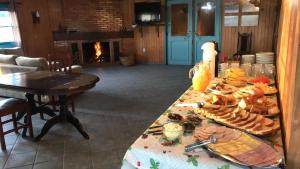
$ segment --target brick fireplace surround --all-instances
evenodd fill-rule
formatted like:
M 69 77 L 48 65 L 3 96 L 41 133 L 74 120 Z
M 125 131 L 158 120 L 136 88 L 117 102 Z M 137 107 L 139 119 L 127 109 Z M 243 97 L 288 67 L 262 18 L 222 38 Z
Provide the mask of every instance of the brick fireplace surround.
M 78 0 L 61 0 L 62 3 L 59 5 L 62 10 L 62 18 L 59 24 L 59 31 L 53 31 L 54 49 L 56 53 L 65 52 L 72 54 L 72 46 L 77 45 L 78 51 L 78 56 L 73 56 L 74 60 L 77 64 L 85 65 L 84 61 L 82 47 L 82 43 L 93 42 L 99 41 L 100 42 L 108 42 L 110 45 L 110 53 L 111 57 L 110 62 L 114 63 L 115 60 L 113 44 L 117 42 L 119 45 L 120 53 L 128 53 L 125 48 L 128 48 L 128 43 L 132 48 L 134 43 L 133 41 L 134 35 L 133 31 L 128 31 L 124 30 L 123 5 L 123 0 L 90 0 L 86 1 Z

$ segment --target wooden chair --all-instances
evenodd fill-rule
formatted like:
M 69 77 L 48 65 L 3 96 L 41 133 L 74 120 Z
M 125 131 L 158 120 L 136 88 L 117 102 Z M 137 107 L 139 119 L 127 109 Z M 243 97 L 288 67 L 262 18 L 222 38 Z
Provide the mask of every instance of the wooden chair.
M 71 64 L 72 66 L 71 56 L 69 53 L 63 53 L 59 54 L 53 55 L 48 55 L 48 58 L 49 70 L 55 72 L 55 71 L 62 72 L 67 72 L 71 73 L 72 71 L 72 69 Z M 57 102 L 57 98 L 54 96 L 50 96 L 50 102 L 52 106 L 54 111 L 56 111 L 56 107 L 60 104 Z M 68 96 L 71 97 L 68 99 L 70 100 L 69 105 L 71 105 L 72 112 L 75 112 L 75 107 L 74 100 L 75 99 L 71 98 L 72 96 Z
M 18 130 L 22 128 L 28 128 L 30 137 L 33 137 L 32 123 L 31 118 L 31 108 L 29 103 L 24 100 L 12 98 L 8 98 L 10 99 L 1 100 L 0 103 L 0 134 L 1 148 L 2 150 L 6 150 L 5 135 L 10 133 L 13 132 L 18 133 Z M 27 115 L 24 119 L 24 123 L 17 122 L 16 115 L 17 112 L 22 112 L 26 114 Z M 10 122 L 14 123 L 13 124 L 13 129 L 8 130 L 4 132 L 3 125 Z M 2 121 L 2 117 L 7 116 L 9 115 L 13 116 L 11 117 L 13 118 Z
M 251 53 L 252 41 L 252 32 L 248 33 L 242 33 L 238 32 L 238 37 L 237 48 L 237 52 L 233 55 L 236 60 L 238 60 L 242 57 L 239 57 L 244 54 L 249 54 Z

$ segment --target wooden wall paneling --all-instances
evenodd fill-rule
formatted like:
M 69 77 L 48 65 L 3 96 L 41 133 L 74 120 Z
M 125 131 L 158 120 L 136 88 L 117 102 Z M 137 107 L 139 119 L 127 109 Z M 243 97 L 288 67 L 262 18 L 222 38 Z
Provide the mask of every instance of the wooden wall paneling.
M 165 52 L 164 50 L 165 46 L 164 42 L 165 30 L 165 26 L 163 25 L 165 18 L 164 19 L 165 7 L 165 0 L 161 0 L 161 25 L 155 26 L 157 25 L 145 26 L 137 26 L 134 30 L 135 55 L 136 57 L 137 62 L 142 63 L 148 63 L 163 64 L 164 62 Z M 135 22 L 134 13 L 134 3 L 137 2 L 146 2 L 144 1 L 150 2 L 147 0 L 124 0 L 128 2 L 126 3 L 132 3 L 127 6 L 133 10 L 131 10 L 129 15 L 129 19 L 132 23 L 131 24 Z M 157 2 L 157 0 L 153 0 L 153 2 Z M 143 47 L 145 50 L 145 52 L 143 52 Z
M 18 18 L 21 36 L 23 48 L 25 55 L 32 57 L 46 57 L 51 52 L 52 46 L 52 37 L 49 24 L 48 7 L 46 1 L 34 1 L 28 0 L 26 1 L 16 0 L 15 3 L 16 10 Z M 38 11 L 40 15 L 40 23 L 33 24 L 32 20 L 31 11 Z
M 122 4 L 123 10 L 122 8 L 123 12 L 123 25 L 127 30 L 131 30 L 132 28 L 132 24 L 134 24 L 134 19 L 135 21 L 134 14 L 134 0 L 123 0 L 123 6 Z
M 224 12 L 222 12 L 222 20 L 223 18 L 222 25 L 222 42 L 221 52 L 224 54 L 231 56 L 235 53 L 236 53 L 238 32 L 245 33 L 253 32 L 252 33 L 252 53 L 255 53 L 261 51 L 272 51 L 273 34 L 274 28 L 274 24 L 276 20 L 276 9 L 278 4 L 278 0 L 261 0 L 260 14 L 259 18 L 259 22 L 258 26 L 246 27 L 239 26 L 237 27 L 225 27 L 223 23 L 224 21 Z M 231 1 L 233 0 L 228 0 Z
M 51 31 L 56 31 L 63 27 L 63 13 L 62 0 L 47 0 L 48 7 L 49 19 L 50 27 Z
M 300 163 L 300 152 L 298 148 L 298 145 L 300 141 L 300 104 L 299 100 L 300 96 L 299 92 L 300 75 L 300 7 L 300 0 L 282 0 L 282 5 L 281 9 L 278 40 L 277 47 L 277 76 L 279 84 L 278 87 L 279 87 L 280 97 L 283 114 L 283 119 L 286 136 L 285 138 L 287 147 L 287 164 L 289 169 L 299 169 Z
M 293 105 L 293 115 L 292 119 L 293 119 L 291 130 L 292 131 L 294 131 L 290 134 L 292 135 L 289 145 L 290 144 L 288 152 L 288 164 L 289 168 L 294 169 L 299 169 L 300 163 L 300 152 L 298 148 L 300 140 L 300 84 L 299 86 L 300 80 L 300 70 L 299 66 L 297 68 L 295 82 L 296 84 L 294 93 L 295 93 Z M 299 43 L 298 50 L 298 54 L 297 65 L 299 65 L 300 65 L 300 45 Z M 300 19 L 300 12 L 298 12 L 298 15 Z M 299 7 L 300 9 L 300 4 Z
M 165 27 L 156 25 L 157 26 L 140 26 L 135 29 L 134 34 L 134 38 L 136 46 L 136 52 L 135 50 L 136 56 L 136 60 L 141 63 L 148 63 L 163 64 L 164 62 L 164 31 Z M 142 51 L 145 50 L 145 52 Z

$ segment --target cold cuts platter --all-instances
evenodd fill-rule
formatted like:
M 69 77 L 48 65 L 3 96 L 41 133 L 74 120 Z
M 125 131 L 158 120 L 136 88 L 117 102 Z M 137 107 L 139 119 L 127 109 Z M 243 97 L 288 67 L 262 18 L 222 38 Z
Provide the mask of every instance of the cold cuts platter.
M 194 137 L 199 141 L 208 140 L 213 134 L 217 141 L 206 146 L 208 150 L 217 155 L 223 158 L 233 162 L 244 166 L 253 167 L 269 168 L 278 167 L 283 161 L 283 156 L 278 153 L 275 149 L 261 140 L 253 136 L 247 134 L 238 130 L 232 129 L 223 126 L 219 126 L 211 125 L 213 126 L 208 126 L 197 128 L 194 133 Z

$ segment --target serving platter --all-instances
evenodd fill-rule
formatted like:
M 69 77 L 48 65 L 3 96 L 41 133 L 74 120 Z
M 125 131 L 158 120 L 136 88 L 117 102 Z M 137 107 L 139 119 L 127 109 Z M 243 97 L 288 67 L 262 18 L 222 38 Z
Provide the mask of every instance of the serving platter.
M 254 166 L 250 166 L 239 161 L 235 159 L 230 156 L 218 153 L 219 152 L 216 152 L 207 145 L 205 145 L 205 149 L 209 151 L 211 153 L 222 158 L 231 162 L 242 166 L 248 167 L 250 168 Z M 284 165 L 284 160 L 285 159 L 281 158 L 276 162 L 276 164 L 269 166 L 264 167 L 260 167 L 258 168 L 269 169 L 280 168 L 281 165 Z
M 215 94 L 219 95 L 223 95 L 230 94 L 236 91 L 237 89 L 237 88 L 231 85 L 227 84 L 223 84 L 219 83 L 224 87 L 220 90 L 216 89 L 216 86 L 215 85 L 219 84 L 217 83 L 211 83 L 213 84 L 209 85 L 207 89 L 212 93 Z
M 241 114 L 237 112 L 233 113 L 231 112 L 237 110 L 232 110 L 235 108 L 224 108 L 220 110 L 214 110 L 196 109 L 196 112 L 211 120 L 212 120 L 217 123 L 228 127 L 233 128 L 258 136 L 269 136 L 274 134 L 280 129 L 280 125 L 278 121 L 273 120 L 258 114 L 248 113 L 246 114 L 249 114 L 247 118 L 243 118 L 237 114 Z M 235 119 L 239 119 L 237 118 L 241 119 L 235 123 L 234 124 Z M 236 118 L 233 119 L 232 115 L 235 114 Z M 230 118 L 234 120 L 228 121 L 229 117 Z M 255 127 L 259 124 L 259 128 Z
M 206 142 L 205 140 L 210 139 L 213 135 L 215 139 L 216 138 L 214 143 L 209 143 L 204 146 L 208 151 L 214 154 L 232 162 L 240 165 L 249 167 L 272 168 L 277 167 L 283 164 L 283 156 L 275 149 L 264 141 L 256 137 L 238 130 L 216 125 L 212 126 L 208 126 L 199 128 L 195 131 L 194 136 L 198 141 L 199 143 L 203 145 L 203 141 Z M 266 154 L 270 153 L 268 157 L 261 159 Z
M 259 83 L 257 82 L 250 82 L 254 79 L 256 79 L 252 77 L 252 78 L 247 79 L 247 83 L 253 85 L 256 83 Z M 275 80 L 273 79 L 268 79 L 271 81 L 269 83 L 265 83 L 269 85 L 274 85 L 275 84 Z

